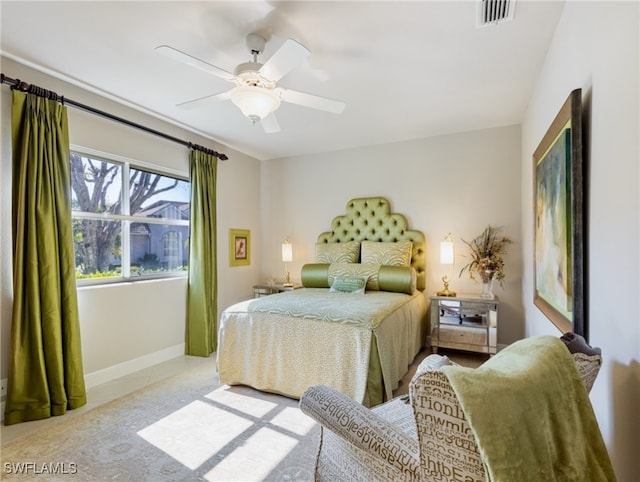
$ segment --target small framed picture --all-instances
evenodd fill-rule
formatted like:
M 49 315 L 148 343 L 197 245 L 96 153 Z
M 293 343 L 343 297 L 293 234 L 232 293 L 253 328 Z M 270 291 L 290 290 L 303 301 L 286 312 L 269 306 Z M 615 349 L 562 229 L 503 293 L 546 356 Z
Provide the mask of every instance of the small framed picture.
M 229 254 L 230 266 L 237 266 L 250 265 L 250 230 L 234 229 L 229 229 Z

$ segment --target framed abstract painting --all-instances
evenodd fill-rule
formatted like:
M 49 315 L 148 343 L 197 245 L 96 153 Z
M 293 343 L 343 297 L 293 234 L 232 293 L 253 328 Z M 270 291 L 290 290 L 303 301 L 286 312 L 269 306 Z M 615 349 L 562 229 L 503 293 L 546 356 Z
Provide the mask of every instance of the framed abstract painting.
M 534 303 L 562 333 L 573 332 L 588 338 L 588 329 L 585 310 L 584 279 L 585 268 L 584 237 L 584 171 L 582 145 L 582 100 L 581 89 L 576 89 L 571 93 L 547 131 L 533 155 L 534 205 Z

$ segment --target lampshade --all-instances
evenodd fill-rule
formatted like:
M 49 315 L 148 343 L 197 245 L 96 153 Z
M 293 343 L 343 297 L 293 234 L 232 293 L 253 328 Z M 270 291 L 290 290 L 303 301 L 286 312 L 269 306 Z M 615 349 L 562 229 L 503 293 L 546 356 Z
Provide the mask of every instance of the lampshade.
M 454 246 L 450 233 L 440 244 L 440 264 L 454 264 Z
M 286 263 L 287 262 L 292 262 L 292 244 L 287 241 L 289 240 L 285 240 L 285 241 L 282 245 L 282 261 Z
M 279 108 L 280 104 L 280 99 L 275 91 L 263 87 L 251 86 L 246 86 L 240 85 L 230 91 L 231 100 L 242 112 L 246 116 L 254 123 L 258 122 L 263 119 L 271 113 Z
M 452 272 L 455 261 L 454 244 L 450 232 L 440 244 L 440 263 L 444 265 L 452 265 Z M 452 297 L 456 297 L 456 292 L 449 289 L 449 281 L 446 275 L 442 277 L 442 279 L 444 286 L 443 290 L 436 292 L 437 296 Z

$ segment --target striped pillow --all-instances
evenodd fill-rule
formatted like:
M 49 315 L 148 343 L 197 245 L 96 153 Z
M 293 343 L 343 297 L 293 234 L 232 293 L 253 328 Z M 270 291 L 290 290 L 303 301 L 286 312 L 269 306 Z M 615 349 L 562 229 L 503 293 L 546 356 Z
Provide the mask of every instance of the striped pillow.
M 412 242 L 408 240 L 394 242 L 385 242 L 363 241 L 361 244 L 361 263 L 366 264 L 373 264 L 409 267 L 411 262 L 412 246 Z
M 338 243 L 316 243 L 316 263 L 326 264 L 335 263 L 358 263 L 360 252 L 360 243 L 353 241 L 348 242 Z

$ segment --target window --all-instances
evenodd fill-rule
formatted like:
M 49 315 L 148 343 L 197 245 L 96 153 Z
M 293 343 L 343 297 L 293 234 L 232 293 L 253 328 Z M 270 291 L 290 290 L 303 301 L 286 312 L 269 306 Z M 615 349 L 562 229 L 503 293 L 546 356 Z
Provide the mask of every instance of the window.
M 185 275 L 187 270 L 190 208 L 190 183 L 186 180 L 132 166 L 128 161 L 117 162 L 73 152 L 71 156 L 71 189 L 76 278 L 84 283 L 109 282 L 181 275 Z

